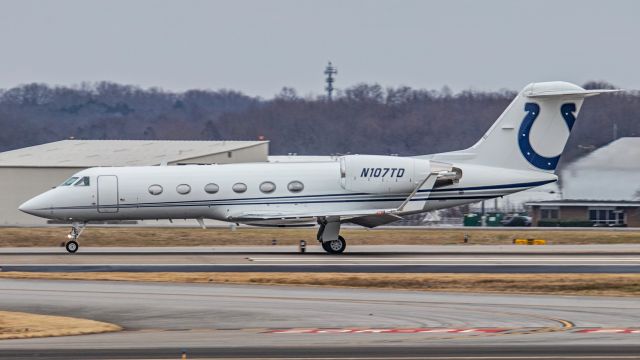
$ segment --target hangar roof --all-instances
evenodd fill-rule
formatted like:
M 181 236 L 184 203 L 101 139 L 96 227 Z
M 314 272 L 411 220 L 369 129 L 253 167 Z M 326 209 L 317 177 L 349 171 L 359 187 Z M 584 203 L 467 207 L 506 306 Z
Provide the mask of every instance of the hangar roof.
M 183 160 L 232 151 L 264 144 L 269 141 L 178 141 L 156 140 L 63 140 L 0 153 L 0 167 L 78 167 L 115 166 L 131 166 L 156 165 L 163 162 L 174 163 Z

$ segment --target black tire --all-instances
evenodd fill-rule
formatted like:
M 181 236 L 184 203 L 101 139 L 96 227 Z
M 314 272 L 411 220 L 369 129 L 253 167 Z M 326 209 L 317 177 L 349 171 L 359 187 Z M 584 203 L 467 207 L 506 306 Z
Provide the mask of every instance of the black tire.
M 323 248 L 327 253 L 334 254 L 338 254 L 343 253 L 346 247 L 346 243 L 345 239 L 341 236 L 339 236 L 338 240 L 334 240 L 321 243 Z
M 326 251 L 324 252 L 330 252 L 330 250 L 328 246 L 328 242 L 321 242 L 321 244 L 322 248 Z
M 78 242 L 77 242 L 74 240 L 69 240 L 65 245 L 66 250 L 70 253 L 74 253 L 77 251 L 79 247 Z

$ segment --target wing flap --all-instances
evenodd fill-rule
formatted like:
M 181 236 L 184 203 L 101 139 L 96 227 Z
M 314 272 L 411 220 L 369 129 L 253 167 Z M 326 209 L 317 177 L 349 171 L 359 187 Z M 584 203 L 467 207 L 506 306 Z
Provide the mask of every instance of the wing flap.
M 298 221 L 308 219 L 309 220 L 320 217 L 339 217 L 341 221 L 349 220 L 350 221 L 355 218 L 365 218 L 390 216 L 388 215 L 396 209 L 377 209 L 373 210 L 361 210 L 339 211 L 316 213 L 312 212 L 306 213 L 272 212 L 250 212 L 242 213 L 228 217 L 228 221 L 237 222 L 264 221 L 275 221 L 279 220 L 286 221 Z M 401 217 L 394 214 L 394 221 L 400 219 Z
M 379 226 L 393 222 L 404 219 L 400 216 L 395 214 L 384 214 L 382 215 L 373 215 L 361 216 L 349 219 L 348 222 L 352 223 L 369 228 L 371 228 Z

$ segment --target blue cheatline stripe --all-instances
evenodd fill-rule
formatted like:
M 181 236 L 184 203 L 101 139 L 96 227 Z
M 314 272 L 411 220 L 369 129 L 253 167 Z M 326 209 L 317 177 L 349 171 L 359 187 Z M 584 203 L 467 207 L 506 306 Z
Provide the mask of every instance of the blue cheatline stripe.
M 358 202 L 371 202 L 404 201 L 407 197 L 398 197 L 398 194 L 379 195 L 364 193 L 348 193 L 346 194 L 332 194 L 310 195 L 275 197 L 262 197 L 231 199 L 178 201 L 174 202 L 163 202 L 109 205 L 101 205 L 100 208 L 153 208 L 170 207 L 193 206 L 214 206 L 239 205 L 295 204 L 332 203 L 347 202 L 351 203 Z M 428 189 L 420 190 L 419 193 L 432 192 L 451 192 L 507 189 L 539 186 L 553 182 L 556 180 L 545 180 L 547 181 L 482 186 L 448 189 Z M 428 198 L 420 197 L 410 200 L 413 201 L 423 201 L 477 199 L 486 199 L 501 196 L 504 194 L 490 194 L 492 195 L 474 196 L 451 196 L 441 197 L 436 195 Z M 41 209 L 39 210 L 66 210 L 95 209 L 97 206 L 73 206 L 71 207 L 57 207 Z M 357 196 L 368 196 L 371 198 L 353 198 Z M 296 200 L 294 201 L 281 201 L 287 199 Z M 336 197 L 336 199 L 325 199 L 329 197 Z
M 191 200 L 187 201 L 164 202 L 140 203 L 120 206 L 120 207 L 133 206 L 141 207 L 154 206 L 161 206 L 175 204 L 185 204 L 187 203 L 199 205 L 224 205 L 257 204 L 273 203 L 281 204 L 304 203 L 333 202 L 342 202 L 346 198 L 352 198 L 356 196 L 365 196 L 379 198 L 383 201 L 403 201 L 407 197 L 398 198 L 398 194 L 377 195 L 366 193 L 345 193 L 341 194 L 330 194 L 308 195 L 270 197 L 257 197 L 247 198 L 225 199 Z M 482 186 L 448 189 L 431 189 L 419 190 L 419 193 L 432 192 L 451 192 L 504 189 L 541 186 L 556 181 L 554 180 L 521 183 Z M 316 198 L 327 198 L 335 196 L 337 201 L 309 201 Z M 362 199 L 362 201 L 379 201 L 371 199 Z M 279 200 L 296 199 L 296 201 L 281 201 Z M 413 201 L 419 201 L 424 199 L 417 198 Z M 499 194 L 492 197 L 503 195 Z
M 429 189 L 419 190 L 419 192 L 431 192 L 454 191 L 458 191 L 462 190 L 463 191 L 482 190 L 503 189 L 525 187 L 534 187 L 543 185 L 557 181 L 555 180 L 545 180 L 543 181 L 510 184 L 496 185 L 480 186 L 463 188 L 449 189 Z
M 101 205 L 100 208 L 115 208 L 126 209 L 139 208 L 155 208 L 178 207 L 194 207 L 217 206 L 231 205 L 235 206 L 250 205 L 268 205 L 274 203 L 268 202 L 238 203 L 218 203 L 214 204 L 198 203 L 187 203 L 156 204 L 140 205 L 136 204 L 116 205 Z M 304 201 L 280 202 L 276 204 L 302 204 L 325 203 L 346 203 L 369 202 L 385 202 L 390 201 L 401 202 L 406 198 L 395 198 L 393 199 L 347 199 Z M 433 201 L 456 200 L 477 200 L 494 198 L 501 195 L 488 195 L 486 196 L 460 196 L 454 197 L 424 198 L 413 199 L 410 201 Z M 57 207 L 42 209 L 39 210 L 83 210 L 96 209 L 96 206 L 73 206 L 71 207 Z

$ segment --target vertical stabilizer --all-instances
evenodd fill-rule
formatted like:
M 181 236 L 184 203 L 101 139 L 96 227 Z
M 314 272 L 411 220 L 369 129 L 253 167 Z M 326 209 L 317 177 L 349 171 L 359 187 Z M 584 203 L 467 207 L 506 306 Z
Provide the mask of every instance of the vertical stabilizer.
M 549 172 L 554 172 L 567 142 L 585 97 L 617 90 L 586 90 L 576 85 L 565 82 L 544 82 L 529 84 L 520 92 L 492 126 L 477 143 L 465 151 L 474 154 L 472 162 L 477 164 L 511 169 L 534 170 Z

